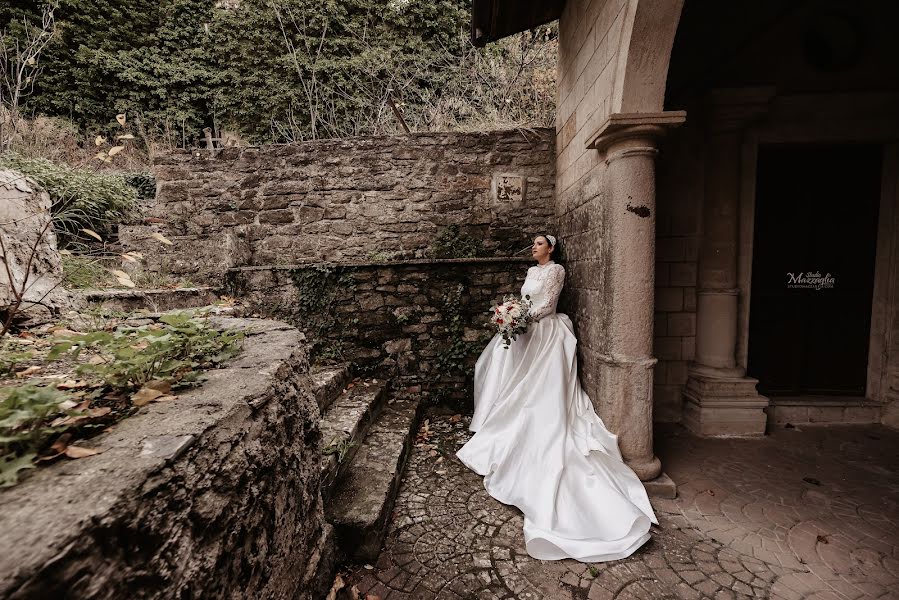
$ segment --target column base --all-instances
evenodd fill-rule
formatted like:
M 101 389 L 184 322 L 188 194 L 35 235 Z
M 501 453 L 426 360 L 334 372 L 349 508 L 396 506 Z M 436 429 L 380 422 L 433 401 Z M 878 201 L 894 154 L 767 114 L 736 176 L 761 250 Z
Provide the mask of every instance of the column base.
M 691 369 L 683 395 L 684 399 L 683 424 L 696 435 L 708 437 L 759 437 L 764 435 L 767 421 L 765 410 L 769 403 L 769 399 L 758 394 L 756 387 L 758 380 L 750 377 L 712 376 Z
M 659 476 L 651 480 L 643 482 L 645 488 L 649 497 L 653 498 L 675 499 L 677 495 L 677 488 L 675 483 L 666 473 L 662 472 Z
M 653 455 L 650 460 L 643 460 L 641 461 L 625 458 L 625 462 L 635 473 L 641 481 L 646 482 L 658 478 L 661 474 L 661 463 L 659 459 Z

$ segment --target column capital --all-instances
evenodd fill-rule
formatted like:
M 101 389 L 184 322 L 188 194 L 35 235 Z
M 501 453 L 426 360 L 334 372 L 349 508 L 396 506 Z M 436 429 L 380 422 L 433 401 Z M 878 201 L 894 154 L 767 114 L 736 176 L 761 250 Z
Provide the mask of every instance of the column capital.
M 594 149 L 603 152 L 620 143 L 626 141 L 638 140 L 643 144 L 649 143 L 654 147 L 656 139 L 662 136 L 667 128 L 679 126 L 686 120 L 686 111 L 666 111 L 657 113 L 617 113 L 610 115 L 596 131 L 588 137 L 587 148 Z

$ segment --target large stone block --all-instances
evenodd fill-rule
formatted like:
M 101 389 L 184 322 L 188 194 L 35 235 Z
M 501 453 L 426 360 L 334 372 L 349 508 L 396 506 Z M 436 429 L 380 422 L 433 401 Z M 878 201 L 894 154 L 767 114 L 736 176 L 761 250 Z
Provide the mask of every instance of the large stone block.
M 179 394 L 177 401 L 149 405 L 83 445 L 104 449 L 101 454 L 40 469 L 0 497 L 0 596 L 12 599 L 79 598 L 254 598 L 318 600 L 330 575 L 333 538 L 324 522 L 320 493 L 319 409 L 309 378 L 304 339 L 295 329 L 273 321 L 222 319 L 216 325 L 254 330 L 239 356 L 225 369 L 211 371 L 202 387 Z
M 0 314 L 15 307 L 23 319 L 46 318 L 71 303 L 71 298 L 61 286 L 63 276 L 56 236 L 51 217 L 51 198 L 34 181 L 15 171 L 0 170 L 0 235 L 4 250 L 1 260 L 5 263 L 5 267 L 0 269 Z

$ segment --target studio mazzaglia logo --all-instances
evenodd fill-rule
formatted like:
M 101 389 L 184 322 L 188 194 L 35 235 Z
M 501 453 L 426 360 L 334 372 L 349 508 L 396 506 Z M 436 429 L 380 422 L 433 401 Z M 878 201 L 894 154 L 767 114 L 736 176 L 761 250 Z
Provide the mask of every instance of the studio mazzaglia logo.
M 797 289 L 812 289 L 817 290 L 834 288 L 835 283 L 835 277 L 829 273 L 822 276 L 820 272 L 801 272 L 797 274 L 788 271 L 787 276 L 787 287 Z

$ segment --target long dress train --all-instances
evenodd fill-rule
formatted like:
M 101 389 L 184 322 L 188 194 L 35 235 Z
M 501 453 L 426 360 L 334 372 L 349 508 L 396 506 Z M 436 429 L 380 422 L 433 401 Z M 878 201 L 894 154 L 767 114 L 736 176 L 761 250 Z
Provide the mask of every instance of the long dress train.
M 479 357 L 475 370 L 475 410 L 469 430 L 477 432 L 456 454 L 465 465 L 483 477 L 486 491 L 498 501 L 518 507 L 524 515 L 524 534 L 528 555 L 545 560 L 572 558 L 585 562 L 616 560 L 630 555 L 649 539 L 650 523 L 658 523 L 641 481 L 623 461 L 617 443 L 617 436 L 607 430 L 577 378 L 576 338 L 568 315 L 554 312 L 564 280 L 564 267 L 551 261 L 544 265 L 530 268 L 521 293 L 530 295 L 534 303 L 531 312 L 538 319 L 505 350 L 501 336 L 495 335 Z

